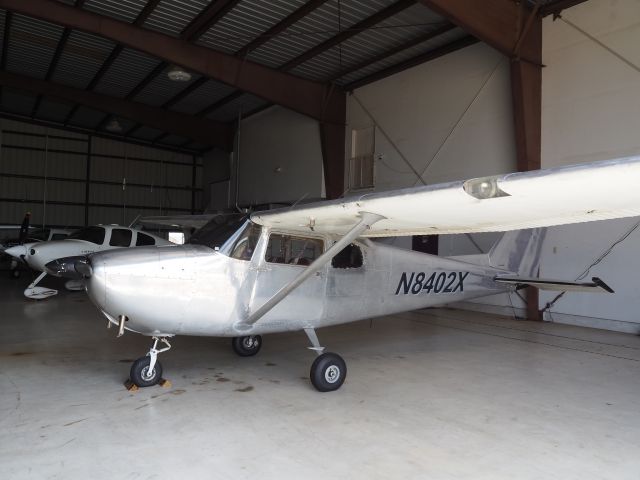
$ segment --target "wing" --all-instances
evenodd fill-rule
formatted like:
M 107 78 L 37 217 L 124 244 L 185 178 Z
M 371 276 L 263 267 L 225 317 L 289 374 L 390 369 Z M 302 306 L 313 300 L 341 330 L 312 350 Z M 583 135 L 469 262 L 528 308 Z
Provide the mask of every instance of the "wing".
M 358 197 L 321 202 L 289 208 L 254 213 L 251 218 L 255 223 L 294 233 L 311 231 L 342 235 L 358 222 L 362 211 L 385 217 L 361 235 L 369 237 L 506 231 L 635 216 L 640 215 L 640 156 L 544 170 L 508 174 L 456 182 L 362 195 Z
M 154 225 L 167 226 L 181 228 L 187 227 L 188 228 L 200 228 L 220 214 L 198 214 L 196 215 L 185 215 L 163 216 L 149 216 L 138 219 L 137 223 L 144 225 Z

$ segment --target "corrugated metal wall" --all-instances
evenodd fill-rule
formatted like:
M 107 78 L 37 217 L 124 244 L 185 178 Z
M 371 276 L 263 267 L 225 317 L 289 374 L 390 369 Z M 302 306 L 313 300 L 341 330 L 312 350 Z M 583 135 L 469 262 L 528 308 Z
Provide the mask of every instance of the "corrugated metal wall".
M 20 223 L 26 211 L 31 211 L 33 225 L 43 224 L 74 227 L 87 224 L 106 223 L 128 224 L 138 216 L 199 213 L 202 209 L 202 159 L 188 154 L 164 150 L 4 119 L 0 123 L 0 224 Z

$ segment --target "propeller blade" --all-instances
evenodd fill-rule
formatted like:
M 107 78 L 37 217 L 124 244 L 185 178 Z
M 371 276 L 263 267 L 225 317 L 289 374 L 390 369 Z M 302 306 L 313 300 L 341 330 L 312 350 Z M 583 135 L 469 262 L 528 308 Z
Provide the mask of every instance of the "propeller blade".
M 19 237 L 19 243 L 20 245 L 24 244 L 27 238 L 29 230 L 30 222 L 31 212 L 26 212 L 25 216 L 21 225 Z

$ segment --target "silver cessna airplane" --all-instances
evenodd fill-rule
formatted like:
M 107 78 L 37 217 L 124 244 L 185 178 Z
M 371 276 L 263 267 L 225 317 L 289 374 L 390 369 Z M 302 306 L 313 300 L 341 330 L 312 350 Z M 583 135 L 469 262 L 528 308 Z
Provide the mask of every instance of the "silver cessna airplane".
M 317 356 L 310 369 L 310 381 L 319 392 L 337 390 L 346 379 L 346 363 L 338 354 L 325 352 L 316 335 L 317 328 L 506 292 L 529 284 L 545 289 L 613 292 L 598 277 L 585 284 L 535 278 L 544 230 L 539 227 L 640 215 L 640 157 L 544 170 L 510 174 L 379 193 L 257 213 L 237 224 L 207 225 L 193 237 L 189 245 L 100 252 L 66 267 L 84 275 L 87 294 L 111 324 L 119 326 L 118 337 L 127 330 L 153 337 L 153 343 L 147 355 L 136 360 L 131 367 L 131 380 L 140 387 L 157 384 L 163 372 L 157 355 L 170 349 L 169 337 L 187 335 L 232 337 L 232 347 L 239 356 L 255 356 L 262 344 L 261 335 L 278 332 L 304 330 Z M 396 248 L 370 240 L 374 237 L 485 232 L 508 231 L 488 254 L 445 258 Z

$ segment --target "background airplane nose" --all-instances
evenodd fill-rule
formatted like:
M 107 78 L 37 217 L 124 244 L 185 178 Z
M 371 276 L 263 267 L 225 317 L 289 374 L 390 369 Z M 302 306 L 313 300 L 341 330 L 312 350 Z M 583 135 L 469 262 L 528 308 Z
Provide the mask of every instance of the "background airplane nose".
M 9 248 L 5 250 L 5 253 L 15 258 L 20 258 L 20 256 L 25 255 L 27 254 L 27 250 L 26 246 L 22 245 L 18 245 Z

